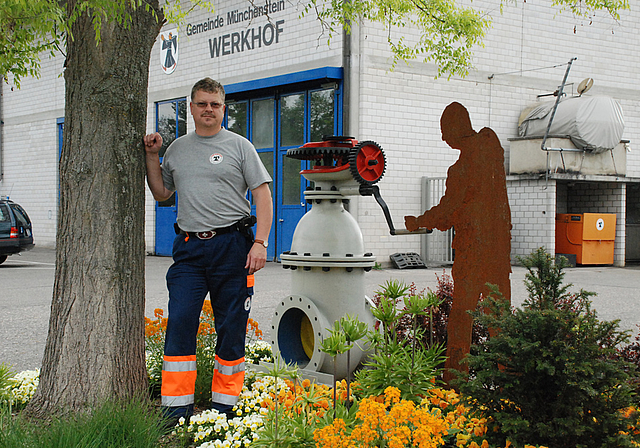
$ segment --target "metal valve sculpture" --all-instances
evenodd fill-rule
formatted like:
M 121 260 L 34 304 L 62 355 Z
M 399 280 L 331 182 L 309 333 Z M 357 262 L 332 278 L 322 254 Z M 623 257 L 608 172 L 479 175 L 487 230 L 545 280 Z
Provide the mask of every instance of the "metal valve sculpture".
M 395 230 L 388 208 L 382 199 L 376 184 L 383 176 L 386 166 L 385 151 L 374 141 L 359 142 L 351 137 L 324 137 L 322 142 L 312 142 L 288 151 L 287 157 L 312 161 L 313 167 L 300 173 L 315 186 L 305 191 L 305 200 L 313 206 L 300 220 L 294 232 L 291 250 L 280 255 L 284 268 L 292 269 L 292 292 L 276 308 L 272 323 L 272 348 L 288 363 L 295 363 L 303 370 L 326 373 L 334 373 L 333 358 L 321 351 L 321 343 L 334 323 L 346 315 L 353 316 L 373 327 L 374 319 L 370 311 L 371 302 L 365 297 L 364 274 L 375 266 L 375 256 L 365 250 L 361 231 L 355 219 L 343 206 L 347 196 L 362 195 L 373 195 L 382 208 L 392 235 L 409 234 L 407 230 Z M 339 378 L 346 378 L 348 369 L 353 370 L 366 356 L 365 350 L 357 346 L 351 349 L 349 368 L 344 354 L 338 357 L 336 371 Z

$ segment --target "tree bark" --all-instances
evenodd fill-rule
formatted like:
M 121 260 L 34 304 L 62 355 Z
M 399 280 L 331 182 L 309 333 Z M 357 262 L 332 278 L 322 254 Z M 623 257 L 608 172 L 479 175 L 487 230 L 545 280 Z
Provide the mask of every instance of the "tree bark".
M 103 21 L 97 43 L 90 11 L 83 13 L 74 23 L 67 44 L 64 140 L 60 163 L 60 202 L 56 246 L 56 268 L 49 329 L 38 389 L 27 410 L 29 414 L 42 416 L 89 408 L 111 399 L 126 399 L 145 391 L 147 387 L 144 346 L 145 258 L 144 225 L 145 168 L 142 141 L 146 126 L 148 80 L 150 53 L 161 26 L 162 14 L 156 0 L 151 3 L 157 16 L 142 8 L 128 11 L 132 19 L 127 25 Z M 80 1 L 69 1 L 66 8 L 69 15 Z

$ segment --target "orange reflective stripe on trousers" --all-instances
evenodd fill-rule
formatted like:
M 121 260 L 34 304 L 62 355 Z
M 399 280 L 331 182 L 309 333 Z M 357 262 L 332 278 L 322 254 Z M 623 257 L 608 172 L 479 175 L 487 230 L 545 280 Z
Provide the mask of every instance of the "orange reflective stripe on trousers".
M 162 373 L 161 400 L 163 406 L 184 406 L 194 403 L 195 391 L 195 383 L 197 374 L 196 359 L 195 355 L 187 356 L 164 356 Z
M 218 403 L 232 405 L 236 404 L 243 385 L 245 373 L 245 362 L 244 357 L 234 361 L 227 361 L 220 358 L 216 354 L 215 361 L 215 366 L 212 384 L 212 401 Z

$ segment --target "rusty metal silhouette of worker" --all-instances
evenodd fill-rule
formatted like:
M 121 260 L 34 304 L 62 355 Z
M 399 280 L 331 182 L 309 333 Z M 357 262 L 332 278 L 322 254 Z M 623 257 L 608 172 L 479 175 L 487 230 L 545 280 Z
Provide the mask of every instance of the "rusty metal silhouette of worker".
M 474 131 L 466 107 L 455 102 L 445 108 L 441 118 L 442 139 L 452 148 L 460 150 L 460 157 L 448 170 L 445 194 L 439 203 L 418 217 L 405 216 L 406 230 L 413 231 L 421 227 L 444 231 L 454 226 L 455 236 L 452 245 L 455 255 L 452 271 L 454 286 L 454 296 L 447 329 L 447 357 L 444 380 L 448 382 L 455 377 L 451 369 L 465 372 L 469 368 L 461 362 L 471 347 L 473 319 L 467 311 L 476 309 L 480 295 L 489 295 L 488 283 L 496 285 L 507 300 L 510 300 L 510 247 L 511 215 L 507 196 L 503 149 L 496 134 L 490 128 L 484 128 L 479 132 Z

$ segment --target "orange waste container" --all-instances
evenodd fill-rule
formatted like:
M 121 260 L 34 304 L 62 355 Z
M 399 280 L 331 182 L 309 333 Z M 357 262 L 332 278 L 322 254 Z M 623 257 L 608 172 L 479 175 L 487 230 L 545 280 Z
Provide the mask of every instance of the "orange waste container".
M 614 248 L 616 225 L 616 214 L 591 213 L 582 214 L 556 214 L 556 254 L 576 254 L 576 264 L 586 265 L 591 264 L 613 264 L 614 258 Z

